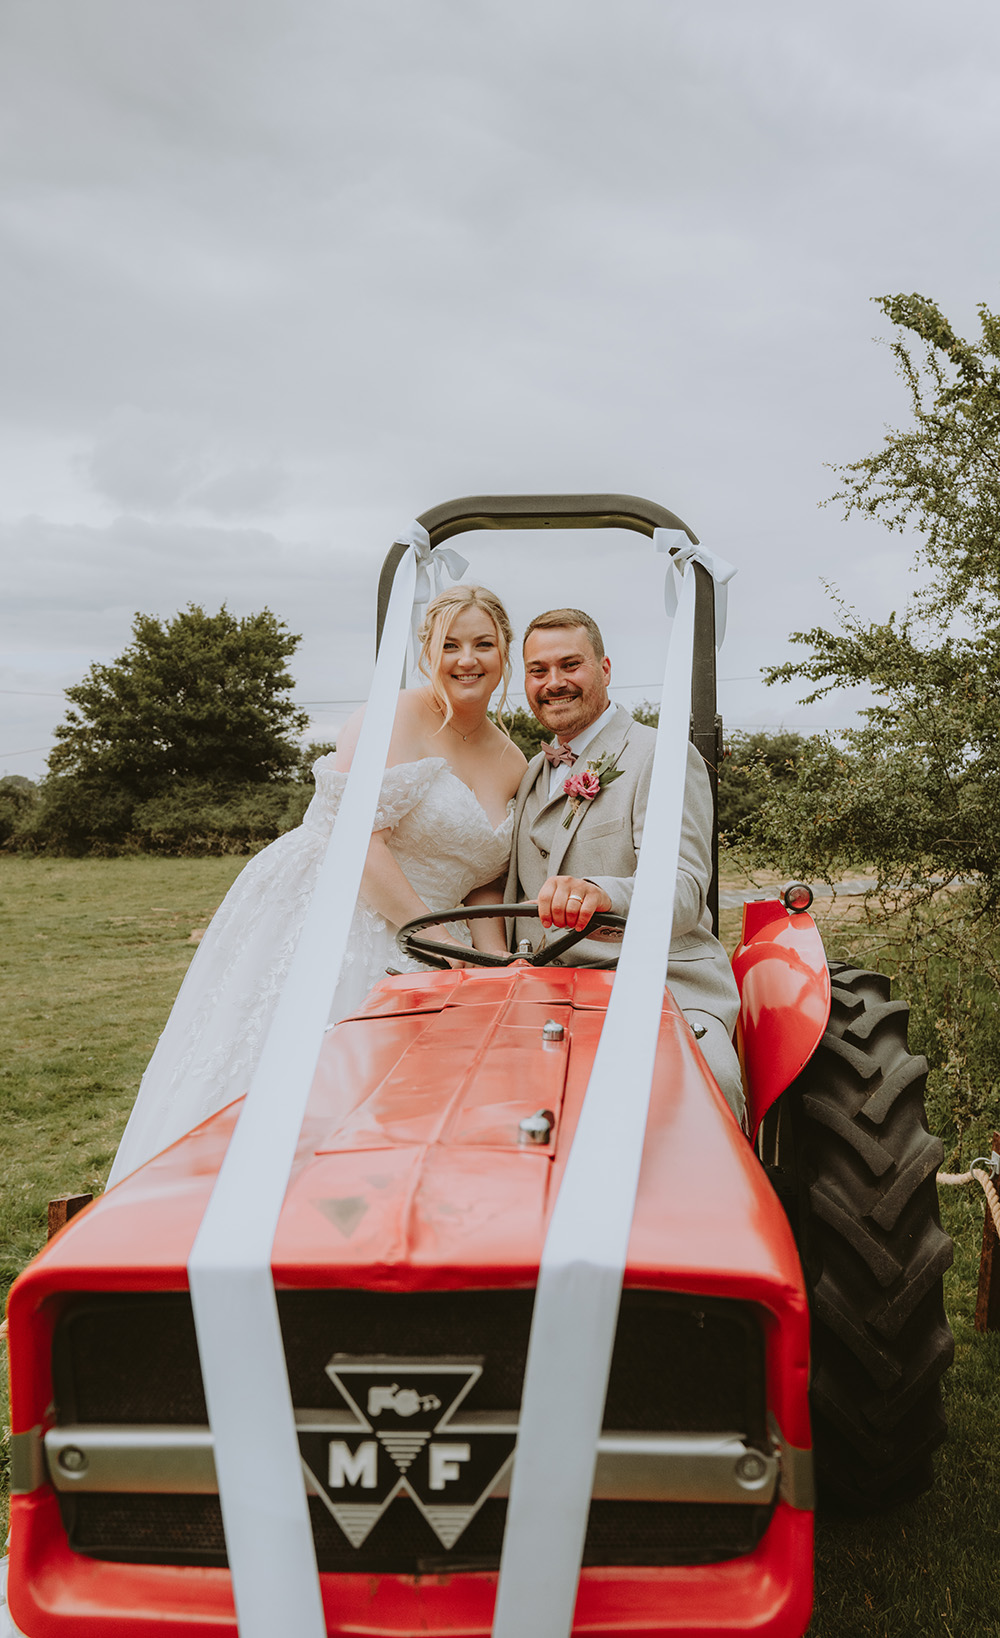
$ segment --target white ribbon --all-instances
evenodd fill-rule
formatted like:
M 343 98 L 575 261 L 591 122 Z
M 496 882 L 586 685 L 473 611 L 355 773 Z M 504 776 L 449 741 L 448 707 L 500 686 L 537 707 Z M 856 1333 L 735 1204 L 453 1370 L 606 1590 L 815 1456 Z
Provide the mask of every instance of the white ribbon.
M 668 962 L 684 796 L 694 624 L 695 576 L 684 576 L 668 645 L 661 710 L 644 833 L 657 841 L 642 848 L 614 986 L 571 1151 L 543 1249 L 533 1316 L 493 1630 L 494 1638 L 567 1638 L 571 1631 L 624 1272 L 636 1196 Z
M 664 599 L 667 616 L 673 620 L 678 607 L 678 587 L 682 582 L 684 570 L 689 562 L 697 562 L 707 569 L 713 578 L 715 590 L 715 636 L 716 650 L 721 649 L 726 633 L 728 605 L 728 583 L 737 571 L 736 566 L 720 556 L 709 552 L 699 545 L 695 545 L 680 531 L 656 528 L 653 535 L 655 551 L 670 553 L 670 564 L 664 585 Z
M 444 571 L 446 567 L 452 580 L 459 580 L 468 567 L 468 563 L 455 549 L 439 547 L 432 550 L 428 531 L 415 519 L 405 530 L 395 537 L 394 543 L 412 547 L 416 557 L 416 582 L 407 647 L 405 678 L 405 686 L 416 686 L 425 680 L 419 668 L 420 644 L 419 632 L 428 603 L 443 589 Z
M 16 1627 L 9 1613 L 6 1594 L 9 1561 L 6 1555 L 0 1562 L 0 1638 L 23 1638 L 20 1628 Z
M 188 1270 L 240 1638 L 272 1638 L 278 1632 L 298 1638 L 326 1638 L 309 1512 L 271 1272 L 272 1247 L 330 1006 L 345 953 L 388 752 L 417 576 L 417 548 L 397 566 L 368 706 L 339 813 L 262 1054 L 190 1255 Z

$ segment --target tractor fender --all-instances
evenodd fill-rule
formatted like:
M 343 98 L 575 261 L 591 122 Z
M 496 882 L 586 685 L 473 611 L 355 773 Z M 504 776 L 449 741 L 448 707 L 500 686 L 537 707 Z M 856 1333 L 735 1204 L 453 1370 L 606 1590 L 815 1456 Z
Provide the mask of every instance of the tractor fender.
M 817 1049 L 828 1023 L 831 1005 L 831 980 L 823 941 L 812 916 L 806 911 L 790 912 L 780 899 L 750 902 L 744 906 L 743 934 L 731 961 L 741 1000 L 737 1029 L 737 1043 L 743 1074 L 751 1141 L 769 1107 L 794 1080 Z

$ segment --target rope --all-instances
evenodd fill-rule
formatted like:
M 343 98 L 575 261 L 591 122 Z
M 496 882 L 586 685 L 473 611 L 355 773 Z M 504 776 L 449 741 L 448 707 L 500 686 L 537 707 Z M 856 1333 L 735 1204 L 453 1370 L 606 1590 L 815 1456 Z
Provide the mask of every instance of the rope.
M 969 1171 L 961 1174 L 937 1173 L 936 1182 L 940 1185 L 964 1185 L 974 1180 L 980 1184 L 985 1192 L 987 1204 L 999 1239 L 1000 1237 L 1000 1198 L 994 1185 L 991 1175 L 974 1163 Z

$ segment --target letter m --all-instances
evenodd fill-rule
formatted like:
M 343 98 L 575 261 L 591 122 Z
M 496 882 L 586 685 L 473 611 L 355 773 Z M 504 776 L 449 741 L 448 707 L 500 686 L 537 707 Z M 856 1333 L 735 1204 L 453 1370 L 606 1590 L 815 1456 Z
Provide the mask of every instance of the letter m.
M 328 1482 L 331 1489 L 360 1484 L 362 1488 L 374 1489 L 377 1484 L 377 1443 L 373 1440 L 363 1442 L 353 1454 L 345 1441 L 331 1441 L 329 1448 L 329 1467 Z

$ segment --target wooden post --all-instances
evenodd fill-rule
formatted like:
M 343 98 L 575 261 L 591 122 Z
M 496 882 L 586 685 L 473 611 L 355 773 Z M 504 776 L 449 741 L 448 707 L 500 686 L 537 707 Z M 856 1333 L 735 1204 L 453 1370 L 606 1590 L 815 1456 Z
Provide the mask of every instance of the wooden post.
M 1000 1330 L 1000 1244 L 989 1207 L 987 1203 L 985 1214 L 978 1290 L 974 1324 L 977 1332 Z M 992 1141 L 993 1153 L 1000 1153 L 1000 1133 L 994 1131 Z
M 89 1193 L 59 1196 L 48 1202 L 48 1231 L 47 1238 L 51 1239 L 75 1214 L 92 1201 L 93 1195 Z
M 48 1202 L 48 1222 L 47 1239 L 51 1239 L 56 1232 L 63 1227 L 78 1211 L 91 1202 L 93 1195 L 89 1193 L 59 1196 Z M 0 1324 L 0 1340 L 6 1343 L 8 1331 L 8 1324 L 6 1317 Z

